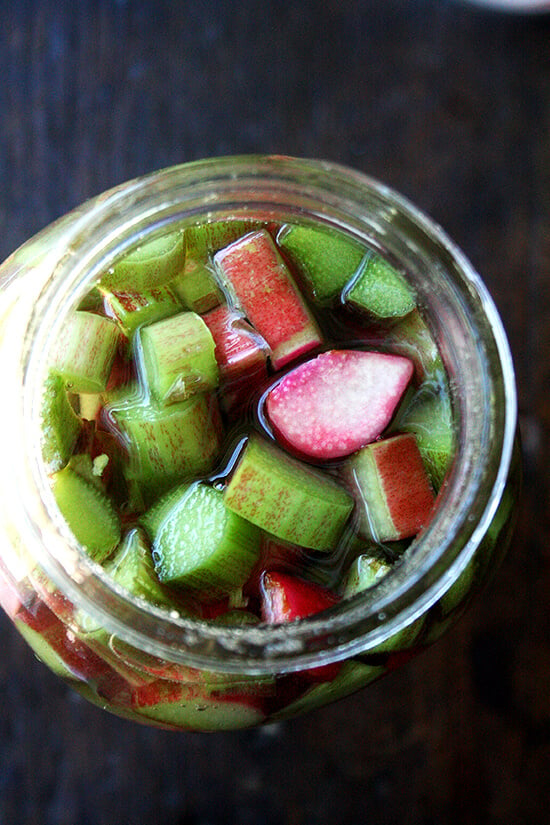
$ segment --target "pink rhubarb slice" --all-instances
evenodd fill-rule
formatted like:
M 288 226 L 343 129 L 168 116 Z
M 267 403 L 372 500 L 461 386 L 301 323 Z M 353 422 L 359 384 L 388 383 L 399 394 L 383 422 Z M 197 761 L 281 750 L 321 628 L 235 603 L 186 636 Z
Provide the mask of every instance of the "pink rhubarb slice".
M 368 445 L 352 457 L 345 471 L 359 502 L 360 528 L 362 533 L 379 541 L 390 541 L 413 537 L 430 522 L 434 504 L 434 495 L 414 435 L 406 432 Z
M 248 234 L 217 253 L 214 258 L 215 265 L 229 292 L 233 293 L 249 320 L 270 347 L 273 367 L 278 369 L 321 343 L 322 337 L 313 317 L 299 292 L 290 272 L 267 231 L 261 230 Z
M 406 357 L 383 353 L 348 350 L 331 350 L 303 363 L 285 376 L 269 393 L 266 400 L 267 414 L 278 440 L 305 456 L 319 460 L 327 460 L 346 456 L 378 438 L 390 422 L 397 406 L 412 376 L 414 368 L 412 362 Z

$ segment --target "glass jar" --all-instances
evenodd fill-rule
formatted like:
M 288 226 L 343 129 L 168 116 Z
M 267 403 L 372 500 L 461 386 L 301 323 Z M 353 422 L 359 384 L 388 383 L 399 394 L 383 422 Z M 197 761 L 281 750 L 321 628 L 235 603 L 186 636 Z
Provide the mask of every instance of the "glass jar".
M 511 536 L 520 475 L 516 435 L 516 397 L 512 362 L 503 328 L 491 299 L 471 265 L 441 229 L 398 194 L 359 173 L 331 163 L 274 156 L 246 156 L 207 160 L 173 167 L 124 184 L 92 200 L 50 226 L 14 253 L 0 269 L 0 368 L 4 383 L 0 433 L 4 469 L 0 475 L 0 603 L 39 657 L 91 701 L 119 715 L 153 725 L 186 730 L 219 730 L 251 726 L 290 717 L 351 693 L 378 678 L 434 641 L 461 611 L 499 563 Z M 118 585 L 81 550 L 55 506 L 40 455 L 40 407 L 47 353 L 71 310 L 121 255 L 143 240 L 158 236 L 176 223 L 179 227 L 230 216 L 275 221 L 316 221 L 370 245 L 399 264 L 413 285 L 423 314 L 438 345 L 447 372 L 456 428 L 456 456 L 439 493 L 434 519 L 379 583 L 311 617 L 281 625 L 229 626 L 191 618 L 139 600 Z

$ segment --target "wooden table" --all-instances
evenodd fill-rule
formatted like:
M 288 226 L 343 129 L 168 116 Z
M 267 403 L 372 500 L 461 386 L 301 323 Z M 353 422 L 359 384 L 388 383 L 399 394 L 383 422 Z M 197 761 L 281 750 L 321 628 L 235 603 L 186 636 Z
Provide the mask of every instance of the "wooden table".
M 213 735 L 180 735 L 143 728 L 108 716 L 74 695 L 37 663 L 4 616 L 0 620 L 0 824 L 5 825 L 329 825 L 526 825 L 548 822 L 550 771 L 550 445 L 550 16 L 505 16 L 447 0 L 288 0 L 195 3 L 89 0 L 24 0 L 3 4 L 0 50 L 0 258 L 44 225 L 84 199 L 136 174 L 203 156 L 260 151 L 329 158 L 361 169 L 401 190 L 445 227 L 481 272 L 504 318 L 516 362 L 525 458 L 525 485 L 522 512 L 514 544 L 494 584 L 449 635 L 422 657 L 366 691 L 300 720 L 254 732 Z

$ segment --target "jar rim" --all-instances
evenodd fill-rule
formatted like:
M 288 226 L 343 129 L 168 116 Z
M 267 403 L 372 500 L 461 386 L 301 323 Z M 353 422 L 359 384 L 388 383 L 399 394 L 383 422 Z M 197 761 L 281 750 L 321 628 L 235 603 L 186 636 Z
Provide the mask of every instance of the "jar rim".
M 401 194 L 367 175 L 332 162 L 281 156 L 243 155 L 194 161 L 131 180 L 89 202 L 66 228 L 51 275 L 35 307 L 27 329 L 27 339 L 35 343 L 25 354 L 24 409 L 27 479 L 41 491 L 40 515 L 25 520 L 29 540 L 40 541 L 40 564 L 69 600 L 80 605 L 111 631 L 136 647 L 166 658 L 199 667 L 256 672 L 288 670 L 339 659 L 375 646 L 412 621 L 440 597 L 465 568 L 495 514 L 508 475 L 516 429 L 516 393 L 512 360 L 505 332 L 494 303 L 474 267 L 440 227 Z M 413 256 L 422 244 L 433 254 L 450 282 L 445 300 L 454 300 L 470 324 L 468 332 L 478 348 L 479 382 L 479 450 L 486 460 L 476 467 L 471 449 L 468 455 L 469 478 L 459 459 L 450 472 L 432 522 L 414 543 L 416 562 L 396 576 L 391 572 L 376 586 L 317 615 L 283 625 L 232 627 L 177 616 L 135 598 L 120 587 L 80 549 L 57 513 L 38 453 L 37 398 L 45 368 L 44 352 L 64 313 L 74 306 L 75 295 L 89 285 L 107 264 L 140 238 L 165 226 L 177 216 L 197 217 L 203 203 L 202 217 L 242 206 L 245 195 L 251 199 L 246 208 L 278 211 L 283 194 L 285 202 L 298 198 L 297 215 L 327 221 L 327 213 L 350 233 L 362 233 L 367 219 L 363 213 L 369 207 L 369 221 L 387 233 L 392 230 Z M 447 504 L 459 491 L 461 498 L 451 524 L 446 516 Z

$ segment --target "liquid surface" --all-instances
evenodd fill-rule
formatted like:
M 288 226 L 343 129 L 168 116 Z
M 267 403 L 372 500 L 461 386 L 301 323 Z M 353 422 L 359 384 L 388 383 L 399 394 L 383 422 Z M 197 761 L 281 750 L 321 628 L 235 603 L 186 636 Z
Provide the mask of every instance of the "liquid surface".
M 294 620 L 313 608 L 288 609 L 295 588 L 311 584 L 311 605 L 321 591 L 330 603 L 374 584 L 400 557 L 429 520 L 454 449 L 453 422 L 443 363 L 406 274 L 376 253 L 340 233 L 320 227 L 235 220 L 192 226 L 137 249 L 111 269 L 78 307 L 53 357 L 44 406 L 44 454 L 59 507 L 77 537 L 123 586 L 150 600 L 201 618 L 239 623 Z M 272 608 L 277 596 L 287 607 Z M 116 527 L 105 532 L 106 519 Z

